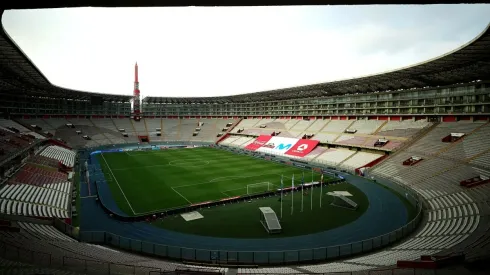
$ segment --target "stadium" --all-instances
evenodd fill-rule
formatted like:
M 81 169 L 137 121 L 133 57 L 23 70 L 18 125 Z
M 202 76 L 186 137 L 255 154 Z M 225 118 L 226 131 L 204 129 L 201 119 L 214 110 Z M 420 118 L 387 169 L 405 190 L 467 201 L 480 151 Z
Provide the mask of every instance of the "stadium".
M 486 274 L 479 266 L 489 258 L 490 234 L 490 86 L 490 28 L 489 24 L 478 36 L 458 49 L 433 59 L 405 68 L 360 78 L 247 94 L 216 97 L 140 97 L 138 63 L 134 67 L 134 95 L 103 94 L 64 89 L 51 84 L 2 28 L 1 35 L 0 168 L 0 274 L 11 274 L 474 274 Z

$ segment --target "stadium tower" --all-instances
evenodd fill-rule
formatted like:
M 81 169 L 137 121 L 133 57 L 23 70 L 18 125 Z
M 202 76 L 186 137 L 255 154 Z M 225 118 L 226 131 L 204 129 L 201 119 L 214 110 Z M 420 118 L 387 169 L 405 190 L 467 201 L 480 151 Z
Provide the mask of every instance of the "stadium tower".
M 133 102 L 133 117 L 135 121 L 139 121 L 140 119 L 140 112 L 141 114 L 140 105 L 140 94 L 138 76 L 138 65 L 136 61 L 135 66 L 135 78 L 134 83 Z

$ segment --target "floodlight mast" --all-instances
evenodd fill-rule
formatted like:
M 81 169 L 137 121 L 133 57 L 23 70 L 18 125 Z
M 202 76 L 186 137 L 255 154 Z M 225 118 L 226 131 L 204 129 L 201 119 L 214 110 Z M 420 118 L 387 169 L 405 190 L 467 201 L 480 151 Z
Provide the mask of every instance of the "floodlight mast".
M 135 76 L 134 82 L 133 101 L 133 111 L 132 116 L 136 122 L 140 120 L 141 112 L 140 105 L 141 103 L 140 98 L 140 94 L 138 76 L 138 65 L 136 61 L 134 70 Z

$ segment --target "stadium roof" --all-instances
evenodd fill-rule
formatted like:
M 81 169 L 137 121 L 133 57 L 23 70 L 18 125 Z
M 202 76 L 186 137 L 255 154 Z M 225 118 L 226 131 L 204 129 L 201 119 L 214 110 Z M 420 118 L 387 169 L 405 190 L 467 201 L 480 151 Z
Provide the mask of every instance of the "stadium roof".
M 128 101 L 133 97 L 128 95 L 114 95 L 77 91 L 56 86 L 50 83 L 47 79 L 22 51 L 8 35 L 2 27 L 0 33 L 0 94 L 17 94 L 21 93 L 27 95 L 75 99 L 88 100 L 93 96 L 102 96 L 104 100 L 111 101 Z M 3 11 L 0 11 L 0 15 L 3 15 Z
M 69 0 L 45 1 L 15 0 L 0 4 L 1 9 L 28 9 L 51 8 L 84 7 L 140 7 L 183 6 L 259 6 L 282 5 L 356 5 L 379 4 L 459 4 L 462 0 L 370 0 L 298 0 L 294 1 L 262 0 L 235 0 L 231 1 L 203 0 L 168 0 L 164 1 L 150 0 Z M 466 0 L 465 3 L 486 3 L 486 1 L 481 1 Z
M 245 102 L 327 96 L 385 91 L 443 86 L 469 82 L 477 80 L 490 80 L 490 25 L 488 25 L 483 32 L 467 44 L 452 52 L 422 63 L 400 69 L 379 74 L 344 80 L 290 88 L 231 96 L 217 97 L 187 98 L 159 97 L 145 97 L 144 102 L 173 103 L 212 103 Z M 11 39 L 2 27 L 0 31 L 0 93 L 21 93 L 52 97 L 61 97 L 79 99 L 88 99 L 93 96 L 100 96 L 109 101 L 127 101 L 132 97 L 128 95 L 114 95 L 91 93 L 67 89 L 55 86 L 49 82 L 46 78 Z M 128 6 L 123 3 L 135 3 L 135 1 L 125 1 L 115 4 L 119 6 Z M 83 3 L 91 3 L 91 1 L 78 2 L 77 6 L 83 6 Z M 100 1 L 97 6 L 102 6 L 108 1 Z M 145 5 L 149 1 L 139 1 L 139 5 Z M 43 5 L 36 2 L 32 2 L 35 7 Z M 47 3 L 44 7 L 51 7 Z

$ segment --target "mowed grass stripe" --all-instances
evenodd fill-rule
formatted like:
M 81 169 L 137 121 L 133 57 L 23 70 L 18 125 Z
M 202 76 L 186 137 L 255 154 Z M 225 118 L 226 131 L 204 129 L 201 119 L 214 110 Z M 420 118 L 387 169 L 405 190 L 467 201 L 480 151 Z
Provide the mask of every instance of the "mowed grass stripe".
M 195 203 L 225 198 L 230 196 L 245 195 L 247 191 L 247 185 L 263 182 L 270 182 L 276 186 L 280 186 L 280 175 L 284 175 L 284 186 L 291 186 L 291 176 L 295 175 L 295 184 L 300 184 L 303 170 L 271 162 L 212 148 L 197 148 L 193 149 L 176 149 L 159 151 L 137 152 L 137 156 L 125 153 L 106 153 L 104 157 L 111 169 L 117 181 L 108 179 L 108 183 L 121 210 L 131 216 L 132 212 L 124 197 L 124 193 L 136 214 L 188 205 L 189 201 Z M 105 175 L 110 175 L 109 169 L 102 159 L 100 162 Z M 311 171 L 305 171 L 305 182 L 311 182 Z M 314 175 L 316 182 L 321 177 L 318 173 Z M 118 188 L 117 183 L 121 186 L 122 192 Z

